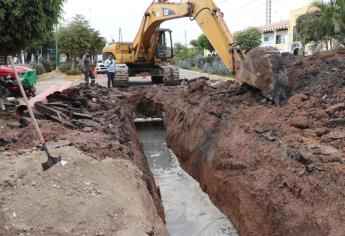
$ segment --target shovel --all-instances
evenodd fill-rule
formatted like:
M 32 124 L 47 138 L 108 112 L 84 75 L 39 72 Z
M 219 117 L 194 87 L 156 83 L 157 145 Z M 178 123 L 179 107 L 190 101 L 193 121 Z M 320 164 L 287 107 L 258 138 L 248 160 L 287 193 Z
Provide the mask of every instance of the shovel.
M 46 142 L 39 127 L 31 107 L 29 105 L 28 100 L 20 79 L 15 65 L 13 60 L 11 56 L 7 57 L 11 65 L 19 87 L 23 97 L 28 109 L 34 127 L 39 137 L 42 148 L 45 152 L 46 153 L 48 158 L 47 162 L 43 163 L 42 164 L 43 171 L 45 171 L 52 167 L 54 165 L 61 161 L 61 157 L 52 157 L 49 152 L 47 147 Z

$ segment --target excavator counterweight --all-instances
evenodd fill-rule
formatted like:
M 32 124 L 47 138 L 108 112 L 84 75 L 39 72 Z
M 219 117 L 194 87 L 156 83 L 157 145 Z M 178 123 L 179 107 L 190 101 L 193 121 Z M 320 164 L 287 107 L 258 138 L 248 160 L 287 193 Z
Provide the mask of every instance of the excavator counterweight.
M 224 20 L 224 15 L 221 11 L 215 4 L 213 0 L 188 0 L 179 2 L 175 2 L 167 0 L 156 0 L 149 6 L 144 15 L 141 25 L 133 43 L 119 43 L 107 46 L 103 51 L 104 55 L 112 54 L 116 57 L 117 63 L 124 65 L 126 72 L 122 72 L 121 83 L 128 80 L 123 78 L 136 75 L 142 73 L 148 73 L 151 75 L 153 82 L 163 82 L 167 85 L 173 85 L 178 84 L 179 76 L 178 69 L 168 63 L 173 56 L 171 31 L 168 29 L 161 29 L 160 26 L 163 22 L 179 18 L 188 18 L 193 21 L 196 21 L 229 71 L 237 82 L 251 86 L 260 90 L 262 95 L 272 100 L 278 104 L 287 99 L 291 93 L 284 65 L 280 53 L 275 49 L 270 47 L 266 48 L 256 48 L 245 54 L 237 47 L 234 39 Z

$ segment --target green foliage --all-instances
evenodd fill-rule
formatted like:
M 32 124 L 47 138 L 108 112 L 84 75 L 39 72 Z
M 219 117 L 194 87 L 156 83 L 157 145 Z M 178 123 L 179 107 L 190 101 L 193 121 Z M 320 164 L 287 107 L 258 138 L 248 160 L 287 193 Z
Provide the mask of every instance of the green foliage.
M 33 1 L 21 0 L 17 1 L 11 0 L 1 0 L 0 5 L 0 54 L 6 55 L 9 54 L 16 53 L 26 48 L 35 42 L 48 39 L 51 34 L 54 24 L 58 24 L 58 19 L 62 10 L 64 0 L 37 0 Z
M 67 75 L 81 75 L 82 73 L 82 71 L 78 69 L 69 69 L 71 70 L 66 70 L 65 73 Z
M 317 44 L 321 42 L 325 44 L 327 49 L 329 44 L 331 49 L 333 48 L 333 41 L 335 38 L 339 42 L 344 45 L 345 43 L 345 0 L 332 0 L 326 3 L 318 1 L 312 4 L 319 9 L 319 11 L 312 13 L 300 16 L 297 20 L 296 30 L 298 39 L 302 42 L 303 46 L 309 43 Z
M 30 66 L 36 71 L 38 75 L 40 75 L 46 72 L 44 67 L 40 62 L 39 64 L 35 63 L 31 63 Z
M 90 50 L 92 53 L 96 54 L 100 53 L 103 48 L 106 44 L 106 42 L 104 38 L 100 36 L 100 33 L 91 28 L 87 20 L 83 16 L 77 15 L 74 19 L 74 21 L 64 28 L 61 28 L 58 33 L 58 44 L 61 51 L 66 54 L 71 56 L 72 60 L 72 66 L 74 69 L 74 64 L 76 57 L 82 57 L 86 50 Z
M 215 51 L 214 47 L 212 45 L 205 35 L 203 34 L 199 36 L 196 41 L 196 45 L 199 50 L 204 50 L 204 49 L 208 50 L 212 53 Z
M 237 32 L 235 35 L 235 39 L 237 44 L 243 51 L 247 52 L 252 49 L 261 45 L 261 32 L 259 28 L 254 27 L 250 27 L 245 30 Z
M 338 41 L 344 45 L 345 45 L 345 0 L 335 0 L 334 9 L 334 14 L 335 32 L 335 37 Z
M 46 73 L 47 72 L 51 72 L 54 68 L 53 64 L 52 63 L 45 60 L 42 60 L 41 63 L 44 67 Z
M 64 63 L 60 64 L 59 69 L 61 72 L 65 73 L 66 71 L 71 69 L 72 65 L 73 64 L 66 62 L 68 63 Z
M 198 47 L 197 40 L 191 40 L 190 43 L 191 46 L 195 48 L 197 48 Z
M 184 60 L 190 58 L 194 58 L 196 56 L 196 52 L 195 49 L 191 48 L 188 48 L 184 46 L 180 43 L 175 43 L 174 48 L 174 57 L 172 61 L 173 63 L 177 64 L 178 62 L 179 61 Z

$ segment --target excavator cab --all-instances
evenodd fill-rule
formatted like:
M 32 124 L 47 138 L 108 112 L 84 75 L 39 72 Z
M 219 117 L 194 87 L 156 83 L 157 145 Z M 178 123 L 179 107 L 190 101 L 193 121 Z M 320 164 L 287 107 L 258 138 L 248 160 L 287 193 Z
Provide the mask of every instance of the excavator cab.
M 164 61 L 173 57 L 173 52 L 172 35 L 172 31 L 169 29 L 159 29 L 158 43 L 157 46 L 156 57 L 161 60 Z

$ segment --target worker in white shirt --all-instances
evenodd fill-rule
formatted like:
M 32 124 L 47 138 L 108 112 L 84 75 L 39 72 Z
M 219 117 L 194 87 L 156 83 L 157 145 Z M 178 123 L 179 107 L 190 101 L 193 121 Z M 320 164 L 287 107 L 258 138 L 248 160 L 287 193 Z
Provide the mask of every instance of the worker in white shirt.
M 113 59 L 113 55 L 109 55 L 107 60 L 105 61 L 105 65 L 107 69 L 108 84 L 108 88 L 114 88 L 115 86 L 115 80 L 116 66 L 116 62 L 114 58 Z

